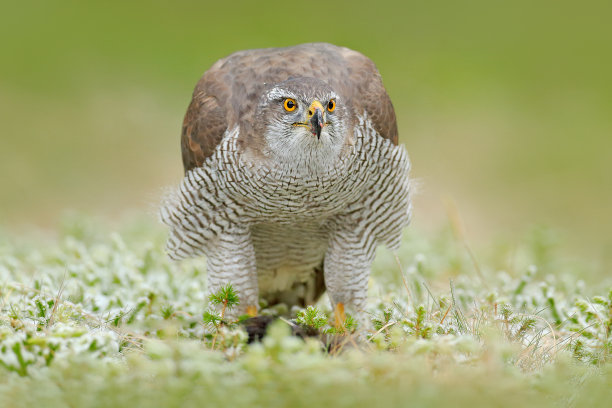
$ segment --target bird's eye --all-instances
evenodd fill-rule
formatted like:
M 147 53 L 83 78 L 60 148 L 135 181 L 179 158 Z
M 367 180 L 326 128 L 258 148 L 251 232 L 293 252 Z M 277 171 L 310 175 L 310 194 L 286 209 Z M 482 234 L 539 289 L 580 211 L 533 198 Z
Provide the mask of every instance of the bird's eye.
M 297 104 L 295 100 L 291 98 L 288 98 L 284 100 L 283 105 L 285 110 L 289 112 L 293 111 L 297 108 Z
M 329 112 L 333 112 L 335 110 L 336 104 L 334 99 L 333 99 L 328 102 L 327 108 Z

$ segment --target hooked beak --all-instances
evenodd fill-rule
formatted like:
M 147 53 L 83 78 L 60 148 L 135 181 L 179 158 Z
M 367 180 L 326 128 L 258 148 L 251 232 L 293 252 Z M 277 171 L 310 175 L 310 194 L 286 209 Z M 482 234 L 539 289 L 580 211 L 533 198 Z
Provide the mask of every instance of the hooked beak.
M 321 132 L 324 125 L 324 110 L 322 104 L 318 101 L 313 101 L 308 110 L 307 115 L 310 124 L 309 128 L 312 134 L 317 136 L 317 139 L 320 139 Z

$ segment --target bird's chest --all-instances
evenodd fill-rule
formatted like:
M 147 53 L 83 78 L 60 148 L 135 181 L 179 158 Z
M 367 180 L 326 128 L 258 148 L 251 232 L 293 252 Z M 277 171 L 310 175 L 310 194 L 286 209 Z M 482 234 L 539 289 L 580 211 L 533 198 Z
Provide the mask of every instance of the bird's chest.
M 303 222 L 315 220 L 323 220 L 342 211 L 362 195 L 367 179 L 367 172 L 349 162 L 339 162 L 337 167 L 329 170 L 326 174 L 315 175 L 281 170 L 244 175 L 242 182 L 237 184 L 237 192 L 242 199 L 245 206 L 257 221 L 263 219 L 275 222 L 288 223 Z

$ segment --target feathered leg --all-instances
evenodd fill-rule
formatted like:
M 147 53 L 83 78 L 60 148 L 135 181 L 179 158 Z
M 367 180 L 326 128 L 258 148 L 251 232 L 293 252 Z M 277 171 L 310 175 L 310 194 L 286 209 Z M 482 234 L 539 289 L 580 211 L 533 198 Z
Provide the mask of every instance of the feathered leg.
M 330 238 L 329 245 L 324 262 L 324 270 L 325 282 L 333 309 L 338 308 L 338 303 L 342 303 L 347 312 L 351 313 L 362 323 L 366 323 L 365 309 L 367 301 L 367 293 L 370 268 L 375 252 L 373 243 L 366 237 L 362 237 L 351 231 L 335 231 Z
M 247 313 L 252 314 L 257 311 L 258 303 L 258 286 L 255 254 L 248 229 L 241 228 L 224 234 L 219 237 L 214 252 L 208 255 L 207 261 L 208 283 L 209 293 L 213 293 L 226 284 L 231 283 L 238 295 L 240 300 L 239 306 L 230 311 L 230 316 L 236 317 Z

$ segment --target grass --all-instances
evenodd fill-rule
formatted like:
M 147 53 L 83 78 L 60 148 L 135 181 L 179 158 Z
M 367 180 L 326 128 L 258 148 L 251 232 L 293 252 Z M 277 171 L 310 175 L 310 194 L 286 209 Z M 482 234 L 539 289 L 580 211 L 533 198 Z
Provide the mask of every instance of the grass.
M 161 250 L 165 232 L 149 221 L 132 221 L 113 233 L 91 218 L 78 218 L 65 222 L 56 238 L 2 236 L 0 240 L 0 405 L 9 407 L 34 406 L 166 406 L 356 406 L 507 406 L 605 406 L 612 395 L 612 282 L 581 282 L 580 268 L 563 263 L 562 256 L 547 246 L 546 235 L 541 232 L 526 240 L 526 246 L 512 251 L 512 268 L 508 268 L 507 254 L 496 250 L 482 262 L 477 259 L 484 251 L 467 251 L 465 243 L 446 230 L 429 237 L 410 229 L 399 253 L 379 252 L 370 286 L 369 314 L 373 330 L 342 335 L 342 346 L 327 354 L 316 339 L 304 341 L 289 335 L 289 325 L 279 320 L 261 344 L 247 345 L 245 332 L 238 326 L 211 325 L 206 313 L 205 267 L 202 259 L 172 265 Z M 300 314 L 302 322 L 324 329 L 334 327 L 334 319 L 324 301 Z M 229 292 L 217 294 L 219 303 L 236 303 Z M 369 338 L 356 347 L 353 337 Z

